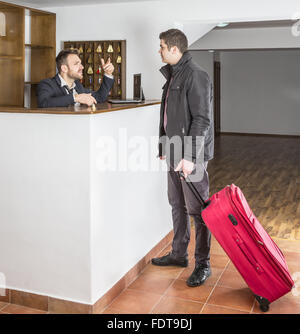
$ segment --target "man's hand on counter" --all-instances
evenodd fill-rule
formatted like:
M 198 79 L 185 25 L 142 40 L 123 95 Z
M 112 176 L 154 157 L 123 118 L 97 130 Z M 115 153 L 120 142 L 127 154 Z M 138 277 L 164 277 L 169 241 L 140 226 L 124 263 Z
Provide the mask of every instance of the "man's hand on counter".
M 74 99 L 75 101 L 76 102 L 90 106 L 94 105 L 92 104 L 97 104 L 97 102 L 95 98 L 90 94 L 86 94 L 84 93 L 82 94 L 77 94 Z

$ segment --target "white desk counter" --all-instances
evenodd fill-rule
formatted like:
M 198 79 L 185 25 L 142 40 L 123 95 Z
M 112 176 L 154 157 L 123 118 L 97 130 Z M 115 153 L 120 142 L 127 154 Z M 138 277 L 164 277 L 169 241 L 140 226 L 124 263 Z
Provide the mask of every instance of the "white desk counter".
M 116 106 L 100 105 L 94 113 L 86 107 L 75 111 L 71 109 L 42 109 L 0 108 L 0 272 L 7 288 L 92 305 L 102 296 L 160 241 L 172 230 L 171 211 L 168 203 L 166 174 L 161 167 L 163 163 L 156 157 L 160 102 L 147 102 L 141 105 Z

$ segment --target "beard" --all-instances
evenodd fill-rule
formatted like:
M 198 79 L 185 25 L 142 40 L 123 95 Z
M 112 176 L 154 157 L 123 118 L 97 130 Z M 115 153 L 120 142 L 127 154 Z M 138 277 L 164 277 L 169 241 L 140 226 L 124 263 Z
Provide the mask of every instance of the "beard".
M 82 71 L 78 72 L 74 71 L 69 71 L 68 75 L 69 77 L 70 78 L 74 80 L 78 80 L 79 78 L 79 80 L 83 78 L 83 73 Z

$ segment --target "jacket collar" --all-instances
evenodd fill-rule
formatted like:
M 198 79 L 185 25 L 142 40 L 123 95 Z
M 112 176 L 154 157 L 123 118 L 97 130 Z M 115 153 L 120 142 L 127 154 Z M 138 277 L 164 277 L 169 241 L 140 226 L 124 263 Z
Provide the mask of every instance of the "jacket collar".
M 59 80 L 60 78 L 61 87 L 63 87 L 67 86 L 68 88 L 68 89 L 72 89 L 76 87 L 76 82 L 74 81 L 71 87 L 68 87 L 68 84 L 67 83 L 59 73 L 58 76 Z
M 65 88 L 63 87 L 66 85 L 67 85 L 59 74 L 57 73 L 54 78 L 54 79 L 56 82 L 58 86 L 65 96 L 66 94 L 67 96 L 67 92 Z M 76 79 L 74 82 L 73 88 L 72 86 L 73 89 L 74 87 L 78 94 L 78 89 L 77 91 L 76 87 L 78 87 L 78 85 L 76 85 L 77 81 Z
M 54 78 L 59 87 L 61 87 L 61 81 L 59 77 L 58 73 L 57 73 Z
M 63 95 L 67 95 L 67 93 L 65 89 L 61 86 L 61 81 L 59 76 L 58 73 L 57 73 L 54 78 L 55 81 L 60 90 L 63 94 Z
M 56 82 L 57 82 L 58 86 L 62 87 L 67 86 L 67 84 L 60 74 L 58 73 L 57 73 L 54 78 L 55 78 Z M 76 87 L 76 81 L 78 80 L 75 80 L 71 88 L 71 89 Z
M 180 71 L 186 63 L 192 59 L 192 58 L 191 54 L 187 51 L 185 52 L 184 52 L 181 58 L 177 64 L 173 65 L 168 64 L 164 66 L 160 69 L 160 72 L 168 79 L 172 76 L 176 75 L 176 73 Z

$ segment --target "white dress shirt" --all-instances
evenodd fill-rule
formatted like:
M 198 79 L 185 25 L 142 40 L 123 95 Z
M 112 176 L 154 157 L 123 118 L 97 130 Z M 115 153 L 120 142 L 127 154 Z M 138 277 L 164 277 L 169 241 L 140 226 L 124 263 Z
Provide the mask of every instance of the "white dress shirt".
M 75 103 L 75 97 L 78 93 L 75 88 L 76 86 L 75 80 L 70 88 L 68 85 L 65 80 L 64 80 L 60 74 L 58 74 L 59 77 L 61 81 L 61 87 L 64 87 L 68 95 L 69 93 L 70 95 L 70 90 L 74 89 L 73 90 L 73 95 L 74 101 Z M 115 77 L 113 75 L 103 74 L 106 76 L 112 79 Z M 80 104 L 81 103 L 77 102 L 76 101 L 75 106 L 79 106 Z

